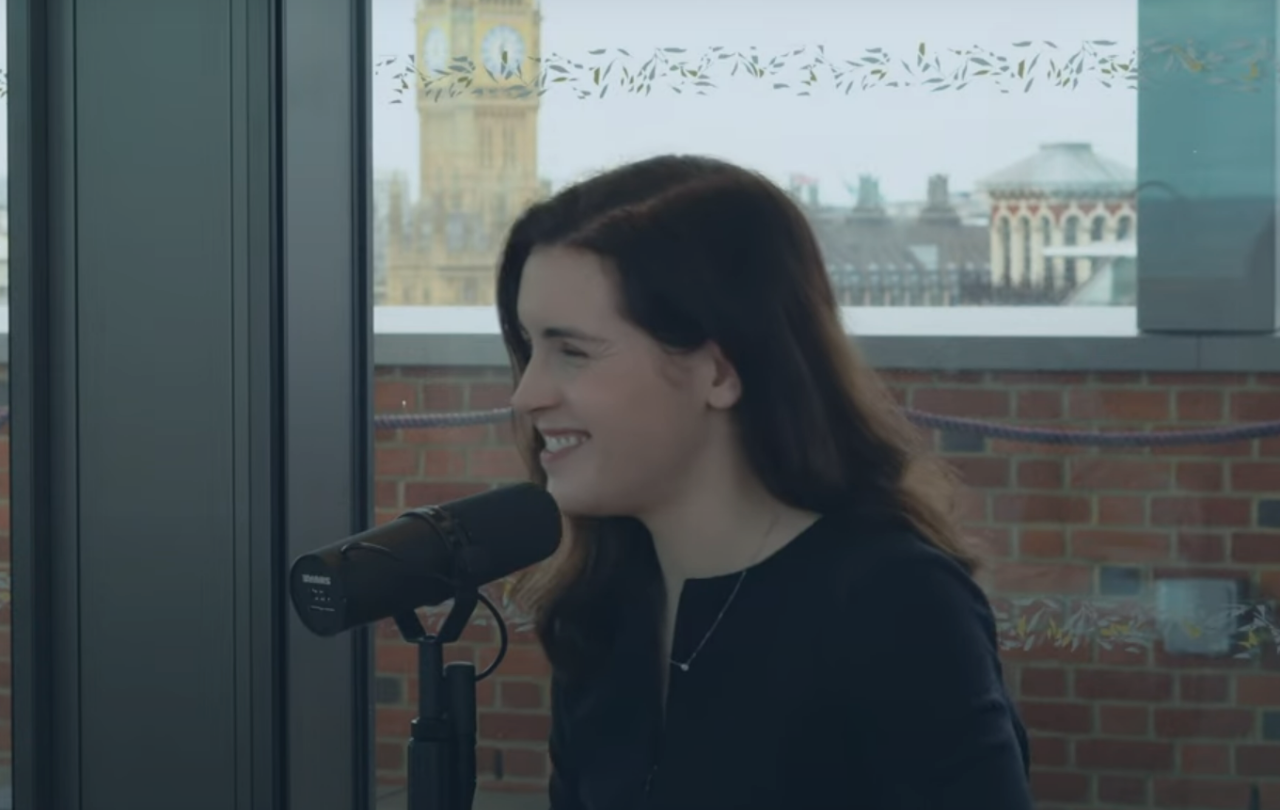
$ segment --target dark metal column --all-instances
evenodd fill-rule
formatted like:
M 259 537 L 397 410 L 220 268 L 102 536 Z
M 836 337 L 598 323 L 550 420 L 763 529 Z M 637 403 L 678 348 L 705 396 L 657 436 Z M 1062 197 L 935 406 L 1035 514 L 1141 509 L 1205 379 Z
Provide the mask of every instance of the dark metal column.
M 347 0 L 112 0 L 9 0 L 12 328 L 15 794 L 19 810 L 98 810 L 174 806 L 197 810 L 345 810 L 367 804 L 367 641 L 358 635 L 328 641 L 307 637 L 287 606 L 284 573 L 293 554 L 367 526 L 371 478 L 366 96 L 369 66 L 367 3 Z

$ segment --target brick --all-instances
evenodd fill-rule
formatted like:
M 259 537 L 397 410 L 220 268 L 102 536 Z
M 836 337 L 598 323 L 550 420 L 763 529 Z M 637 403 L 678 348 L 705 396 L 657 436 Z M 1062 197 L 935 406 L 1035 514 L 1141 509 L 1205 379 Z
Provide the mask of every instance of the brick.
M 421 390 L 421 409 L 430 412 L 459 412 L 465 410 L 465 385 L 453 382 L 447 383 L 423 383 Z
M 1010 463 L 1007 459 L 988 457 L 967 457 L 951 456 L 946 460 L 955 470 L 960 479 L 966 486 L 982 488 L 999 488 L 1008 486 L 1010 479 Z
M 377 447 L 375 451 L 375 475 L 379 477 L 398 477 L 419 475 L 420 469 L 420 449 L 412 447 Z
M 1176 392 L 1175 399 L 1176 418 L 1180 421 L 1212 422 L 1221 421 L 1223 415 L 1225 399 L 1222 391 L 1213 390 L 1185 390 Z
M 1018 547 L 1020 556 L 1027 558 L 1056 559 L 1063 557 L 1066 551 L 1066 533 L 1060 529 L 1022 529 L 1019 533 Z
M 1252 735 L 1255 725 L 1255 714 L 1251 711 L 1221 708 L 1201 709 L 1179 708 L 1157 708 L 1153 719 L 1156 736 L 1166 739 L 1209 738 L 1241 739 Z
M 1221 562 L 1225 560 L 1226 540 L 1222 535 L 1190 532 L 1178 533 L 1176 541 L 1176 555 L 1178 559 L 1193 563 L 1210 563 Z
M 1117 736 L 1146 736 L 1150 729 L 1150 709 L 1144 706 L 1104 705 L 1098 705 L 1099 726 L 1103 734 Z
M 1099 525 L 1116 526 L 1145 526 L 1146 522 L 1147 508 L 1145 498 L 1133 496 L 1098 496 L 1097 500 L 1098 520 Z
M 1175 476 L 1175 484 L 1178 489 L 1193 492 L 1219 492 L 1223 490 L 1225 478 L 1223 462 L 1211 461 L 1180 461 L 1177 465 Z
M 1071 458 L 1068 486 L 1074 490 L 1129 490 L 1156 491 L 1170 488 L 1173 480 L 1173 469 L 1170 462 L 1126 459 L 1110 457 Z
M 411 482 L 404 484 L 404 501 L 410 509 L 430 505 L 437 505 L 486 491 L 491 488 L 488 484 L 478 483 Z
M 1260 805 L 1259 810 L 1280 810 L 1280 780 L 1269 780 L 1263 782 L 1258 785 L 1259 789 Z
M 1020 683 L 1022 695 L 1026 697 L 1065 697 L 1067 693 L 1067 671 L 1060 668 L 1028 667 L 1022 671 Z
M 505 708 L 526 710 L 548 708 L 544 700 L 542 685 L 533 681 L 523 681 L 503 680 L 499 685 L 500 705 Z
M 1240 674 L 1236 677 L 1236 701 L 1239 705 L 1246 706 L 1267 707 L 1280 706 L 1280 675 L 1268 675 Z
M 466 473 L 466 454 L 462 451 L 457 449 L 427 448 L 422 451 L 423 459 L 422 474 L 429 479 L 455 479 L 463 477 Z
M 1151 652 L 1149 645 L 1143 644 L 1134 645 L 1128 644 L 1111 644 L 1107 646 L 1098 644 L 1096 663 L 1100 665 L 1126 667 L 1138 667 L 1149 668 L 1151 660 Z
M 1252 502 L 1244 498 L 1211 497 L 1201 498 L 1173 498 L 1155 497 L 1151 503 L 1151 524 L 1157 526 L 1247 527 L 1252 523 Z
M 1063 737 L 1046 735 L 1028 732 L 1029 745 L 1033 766 L 1040 767 L 1065 767 L 1068 762 L 1068 746 L 1067 739 Z
M 406 760 L 406 751 L 403 744 L 377 742 L 375 750 L 376 769 L 380 771 L 394 771 L 404 769 Z
M 1231 750 L 1230 745 L 1202 743 L 1185 743 L 1180 746 L 1180 770 L 1187 774 L 1196 775 L 1223 775 L 1231 772 Z
M 1056 802 L 1079 803 L 1087 801 L 1089 795 L 1091 778 L 1086 774 L 1074 771 L 1046 770 L 1033 770 L 1031 774 L 1031 792 L 1037 802 L 1052 801 Z
M 1153 795 L 1156 806 L 1172 808 L 1195 808 L 1205 810 L 1238 810 L 1246 807 L 1249 800 L 1250 785 L 1245 782 L 1218 780 L 1156 778 L 1153 783 Z
M 550 716 L 544 713 L 523 713 L 480 711 L 478 715 L 478 733 L 481 738 L 488 740 L 513 740 L 546 741 L 550 730 Z
M 1252 462 L 1238 461 L 1231 464 L 1231 489 L 1237 492 L 1273 492 L 1280 491 L 1280 462 Z
M 1092 733 L 1094 726 L 1092 705 L 1081 703 L 1024 701 L 1019 704 L 1019 711 L 1027 728 L 1038 731 L 1067 734 L 1087 734 Z
M 994 568 L 995 592 L 1006 594 L 1016 593 L 1043 594 L 1085 593 L 1091 591 L 1092 573 L 1090 567 L 1064 564 L 1038 564 L 1002 563 Z
M 1262 572 L 1259 577 L 1259 594 L 1264 598 L 1276 600 L 1280 600 L 1280 571 Z
M 1173 678 L 1169 673 L 1121 671 L 1102 669 L 1082 669 L 1074 674 L 1074 689 L 1076 697 L 1088 700 L 1104 700 L 1162 702 L 1170 700 L 1173 694 Z
M 379 734 L 398 735 L 403 739 L 408 737 L 410 733 L 412 720 L 416 718 L 417 712 L 416 708 L 402 707 L 376 706 L 375 711 L 375 727 Z
M 1092 516 L 1092 505 L 1088 498 L 1072 496 L 1040 494 L 1002 494 L 993 495 L 993 517 L 997 522 L 1020 523 L 1089 523 Z
M 1005 662 L 1021 662 L 1031 664 L 1057 664 L 1061 665 L 1090 663 L 1093 655 L 1093 646 L 1091 641 L 1087 639 L 1077 646 L 1071 643 L 1059 644 L 1038 635 L 1029 648 L 1022 645 L 1008 649 L 1002 649 L 1000 655 Z
M 471 644 L 482 645 L 496 643 L 497 635 L 495 628 L 488 622 L 482 624 L 474 620 L 465 627 L 461 636 L 460 640 Z
M 1003 527 L 978 526 L 965 528 L 965 534 L 969 540 L 980 552 L 986 559 L 1001 559 L 1008 558 L 1012 552 L 1012 541 L 1010 529 Z
M 472 448 L 468 454 L 468 472 L 471 477 L 494 481 L 511 481 L 527 479 L 528 473 L 520 456 L 513 447 L 497 447 L 495 448 Z
M 1203 670 L 1240 670 L 1252 666 L 1252 661 L 1248 658 L 1226 658 L 1192 655 L 1171 654 L 1164 647 L 1162 642 L 1157 641 L 1155 645 L 1153 665 L 1161 669 L 1198 671 Z
M 407 444 L 434 445 L 476 445 L 485 443 L 489 435 L 489 425 L 481 425 L 423 428 L 407 428 L 401 431 L 403 442 Z
M 513 387 L 510 383 L 472 383 L 467 388 L 467 410 L 486 410 L 510 407 Z
M 1245 458 L 1253 456 L 1252 441 L 1218 442 L 1197 445 L 1175 444 L 1154 446 L 1150 448 L 1150 455 L 1160 457 L 1170 456 L 1225 459 Z M 1160 432 L 1176 432 L 1179 428 L 1175 426 L 1159 425 L 1152 428 Z M 1181 429 L 1186 430 L 1185 425 Z
M 1249 391 L 1239 391 L 1231 393 L 1230 404 L 1230 421 L 1235 422 L 1262 422 L 1280 420 L 1280 392 L 1266 391 L 1257 392 Z
M 1255 777 L 1274 777 L 1280 773 L 1280 745 L 1238 745 L 1235 751 L 1235 773 L 1240 776 Z
M 1175 764 L 1174 745 L 1164 742 L 1151 742 L 1128 740 L 1082 739 L 1075 743 L 1075 761 L 1078 768 L 1114 771 L 1167 772 L 1172 770 Z
M 1062 460 L 1046 459 L 1020 460 L 1017 465 L 1016 482 L 1018 487 L 1026 489 L 1062 489 L 1065 480 L 1063 464 Z
M 511 645 L 498 669 L 497 674 L 507 676 L 540 677 L 546 677 L 550 675 L 549 665 L 540 648 Z M 485 667 L 492 659 L 492 653 L 485 656 Z
M 1257 441 L 1258 449 L 1258 455 L 1265 458 L 1280 457 L 1280 436 L 1272 436 Z
M 1170 418 L 1170 396 L 1168 391 L 1131 389 L 1123 390 L 1074 389 L 1068 392 L 1068 414 L 1070 419 L 1115 421 L 1120 422 L 1144 422 L 1163 421 Z
M 476 693 L 477 707 L 482 708 L 492 708 L 497 706 L 496 690 L 496 685 L 492 679 L 487 679 L 476 684 Z M 415 693 L 413 700 L 417 699 Z
M 1142 777 L 1125 776 L 1104 774 L 1098 776 L 1097 787 L 1097 795 L 1099 800 L 1110 803 L 1128 805 L 1139 805 L 1147 803 L 1147 780 Z
M 1016 397 L 1016 417 L 1021 420 L 1057 420 L 1062 418 L 1064 411 L 1063 395 L 1061 391 L 1053 390 L 1033 390 L 1031 391 L 1018 391 Z
M 1230 683 L 1228 676 L 1216 674 L 1183 673 L 1178 677 L 1178 698 L 1185 703 L 1220 703 L 1225 702 L 1229 699 Z
M 375 481 L 374 493 L 375 506 L 380 509 L 398 509 L 403 505 L 400 496 L 400 487 L 395 481 Z
M 504 777 L 530 779 L 545 779 L 549 773 L 549 763 L 546 753 L 540 750 L 523 748 L 501 748 Z
M 1247 533 L 1239 532 L 1233 534 L 1231 538 L 1231 560 L 1236 563 L 1255 565 L 1271 565 L 1280 564 L 1280 533 Z
M 976 418 L 994 418 L 1010 416 L 1010 392 L 1006 390 L 995 390 L 975 388 L 919 388 L 913 392 L 912 407 L 924 411 L 940 415 Z
M 1077 558 L 1109 562 L 1148 562 L 1169 560 L 1172 538 L 1165 532 L 1150 532 L 1076 529 L 1071 532 L 1070 543 L 1072 556 Z
M 388 414 L 414 413 L 420 409 L 418 384 L 413 382 L 386 380 L 375 381 L 373 402 L 375 414 Z
M 957 516 L 962 523 L 984 523 L 988 520 L 987 503 L 987 497 L 984 491 L 967 488 L 961 488 L 956 494 L 955 504 Z

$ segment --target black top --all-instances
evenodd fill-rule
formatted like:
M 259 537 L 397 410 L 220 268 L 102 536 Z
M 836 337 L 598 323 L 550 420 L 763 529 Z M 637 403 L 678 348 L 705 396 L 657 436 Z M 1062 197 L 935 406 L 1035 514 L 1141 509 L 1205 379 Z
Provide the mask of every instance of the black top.
M 827 515 L 770 558 L 748 570 L 730 607 L 687 671 L 671 665 L 665 722 L 660 708 L 659 612 L 638 607 L 618 622 L 615 651 L 598 676 L 572 683 L 553 676 L 551 810 L 806 810 L 810 808 L 866 810 L 1031 810 L 1026 733 L 1004 688 L 992 611 L 982 591 L 956 562 L 906 530 L 869 529 L 866 524 Z M 679 602 L 672 658 L 686 662 L 722 609 L 739 574 L 688 581 Z

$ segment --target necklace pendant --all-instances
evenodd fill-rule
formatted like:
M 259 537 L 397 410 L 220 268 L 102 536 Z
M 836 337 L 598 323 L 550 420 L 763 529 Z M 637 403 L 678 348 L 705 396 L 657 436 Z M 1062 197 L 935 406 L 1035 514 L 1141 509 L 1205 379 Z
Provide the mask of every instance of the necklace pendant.
M 677 663 L 677 667 L 683 672 L 689 672 L 689 663 Z

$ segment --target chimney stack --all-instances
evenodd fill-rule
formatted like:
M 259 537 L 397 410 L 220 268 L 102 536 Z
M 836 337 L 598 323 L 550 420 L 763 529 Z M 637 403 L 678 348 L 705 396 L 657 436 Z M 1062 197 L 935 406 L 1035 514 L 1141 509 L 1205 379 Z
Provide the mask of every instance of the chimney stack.
M 928 182 L 926 204 L 922 210 L 920 216 L 920 221 L 937 224 L 958 224 L 962 221 L 952 205 L 949 194 L 949 183 L 947 175 L 941 174 L 936 174 L 929 177 Z

